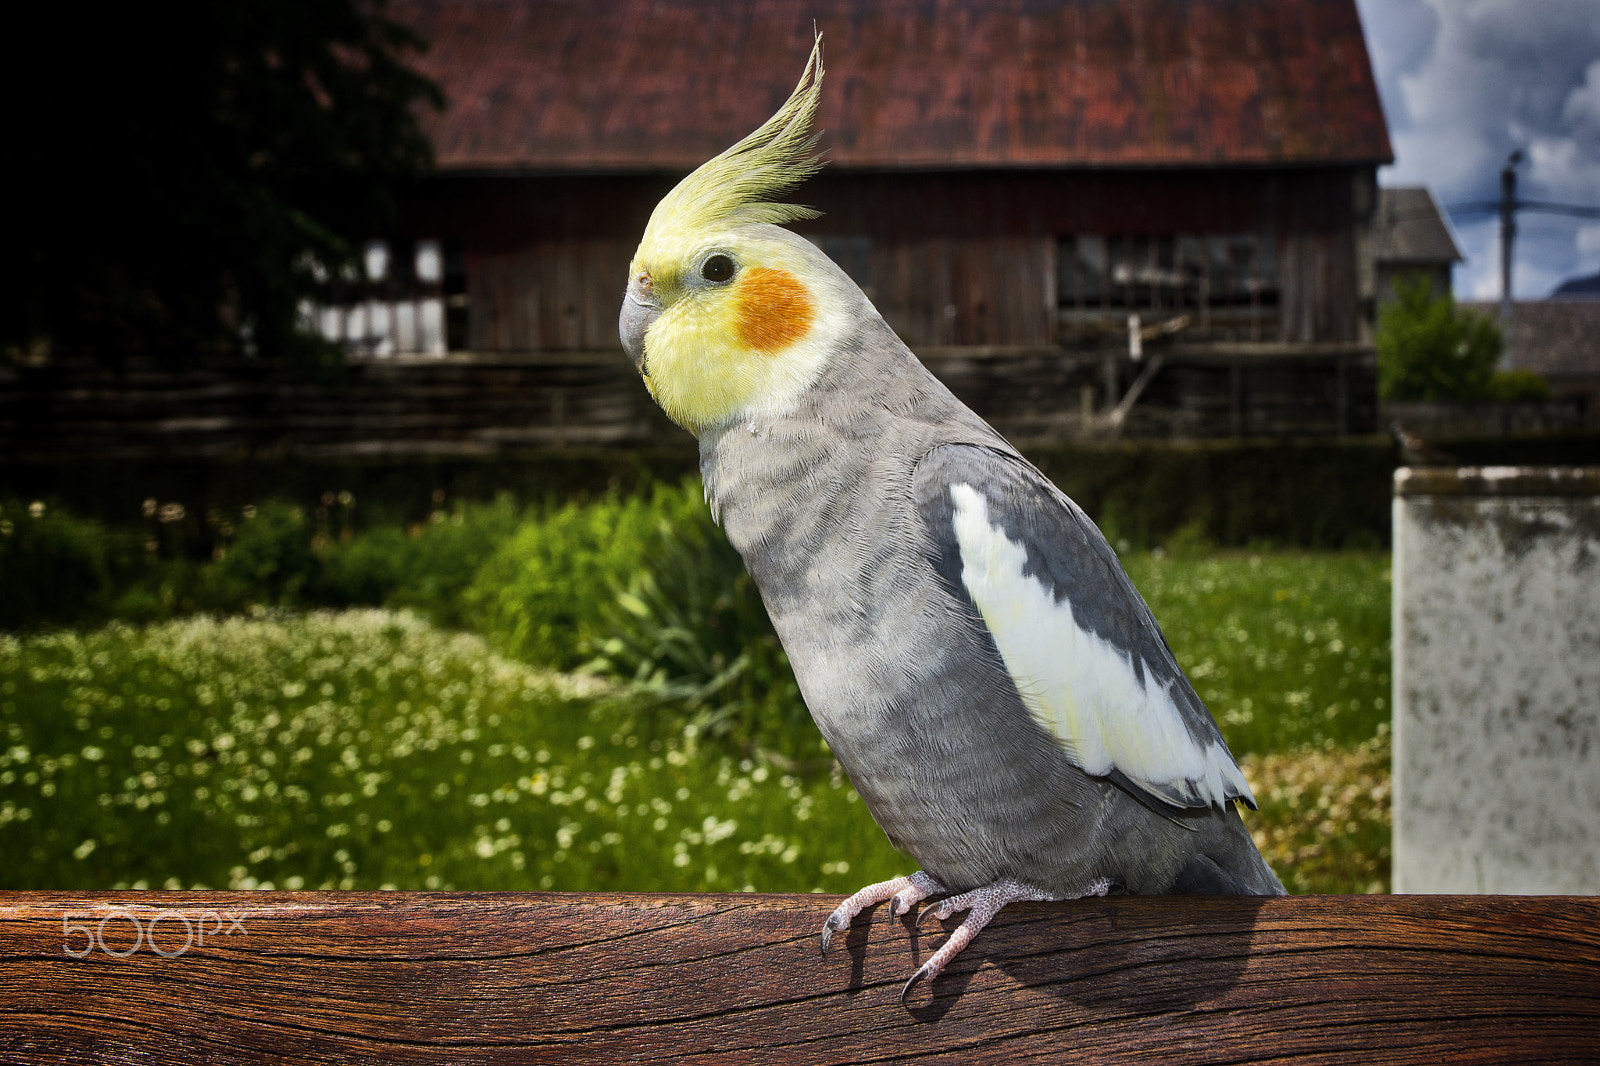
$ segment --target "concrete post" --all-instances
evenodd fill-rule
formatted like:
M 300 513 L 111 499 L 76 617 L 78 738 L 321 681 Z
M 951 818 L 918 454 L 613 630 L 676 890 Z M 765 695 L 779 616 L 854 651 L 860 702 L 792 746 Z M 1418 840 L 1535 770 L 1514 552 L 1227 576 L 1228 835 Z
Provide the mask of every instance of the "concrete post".
M 1463 893 L 1600 893 L 1600 468 L 1508 468 L 1402 469 L 1395 472 L 1393 574 L 1394 811 L 1393 882 L 1396 892 Z

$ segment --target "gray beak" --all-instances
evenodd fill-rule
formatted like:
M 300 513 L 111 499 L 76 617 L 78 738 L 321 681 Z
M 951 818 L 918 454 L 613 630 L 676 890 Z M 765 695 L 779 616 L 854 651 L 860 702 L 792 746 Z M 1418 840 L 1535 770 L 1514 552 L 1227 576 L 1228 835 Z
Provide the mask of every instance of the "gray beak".
M 622 346 L 642 376 L 649 376 L 645 364 L 645 337 L 648 329 L 661 311 L 661 307 L 651 291 L 648 275 L 642 275 L 630 282 L 624 299 L 619 317 L 619 333 Z

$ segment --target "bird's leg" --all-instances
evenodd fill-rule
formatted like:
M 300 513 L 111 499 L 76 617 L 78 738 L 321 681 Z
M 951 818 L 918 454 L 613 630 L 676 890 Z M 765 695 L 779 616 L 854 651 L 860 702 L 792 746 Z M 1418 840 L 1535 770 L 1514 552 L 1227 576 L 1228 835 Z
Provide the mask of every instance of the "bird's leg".
M 890 899 L 890 917 L 908 911 L 911 906 L 930 895 L 945 893 L 949 890 L 921 870 L 915 873 L 867 886 L 849 897 L 836 908 L 825 922 L 821 937 L 821 949 L 825 955 L 833 933 L 845 930 L 863 909 Z
M 912 975 L 903 988 L 900 996 L 902 1004 L 913 987 L 921 980 L 932 981 L 959 954 L 1005 905 L 1015 902 L 1032 901 L 1054 901 L 1106 895 L 1111 885 L 1110 880 L 1098 879 L 1076 894 L 1053 894 L 1011 878 L 1003 878 L 988 885 L 943 900 L 927 908 L 918 919 L 917 924 L 930 915 L 944 920 L 961 911 L 968 911 L 968 916 L 941 947 Z

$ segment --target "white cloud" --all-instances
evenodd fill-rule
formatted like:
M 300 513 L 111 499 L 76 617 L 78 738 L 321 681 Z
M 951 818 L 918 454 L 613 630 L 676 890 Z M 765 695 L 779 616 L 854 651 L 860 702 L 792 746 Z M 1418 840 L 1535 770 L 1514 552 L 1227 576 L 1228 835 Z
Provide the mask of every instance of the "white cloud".
M 1575 243 L 1580 254 L 1600 261 L 1600 223 L 1590 223 L 1579 226 L 1576 236 Z
M 1498 174 L 1512 149 L 1524 149 L 1528 161 L 1518 170 L 1522 197 L 1600 206 L 1600 5 L 1593 0 L 1358 0 L 1397 156 L 1396 164 L 1379 175 L 1383 184 L 1426 184 L 1446 206 L 1499 199 Z M 1540 215 L 1537 228 L 1526 213 L 1519 224 L 1514 287 L 1519 297 L 1541 297 L 1563 278 L 1600 268 L 1600 250 L 1579 220 Z M 1454 220 L 1469 260 L 1455 274 L 1458 294 L 1475 297 L 1498 296 L 1498 229 L 1492 217 L 1457 215 Z
M 1576 128 L 1592 134 L 1600 134 L 1600 58 L 1589 65 L 1586 71 L 1584 83 L 1569 94 L 1563 108 L 1563 118 Z
M 1563 201 L 1582 201 L 1586 203 L 1600 198 L 1600 152 L 1597 145 L 1584 145 L 1572 137 L 1541 137 L 1530 138 L 1527 154 L 1530 164 L 1527 174 L 1530 187 L 1544 190 L 1547 197 Z

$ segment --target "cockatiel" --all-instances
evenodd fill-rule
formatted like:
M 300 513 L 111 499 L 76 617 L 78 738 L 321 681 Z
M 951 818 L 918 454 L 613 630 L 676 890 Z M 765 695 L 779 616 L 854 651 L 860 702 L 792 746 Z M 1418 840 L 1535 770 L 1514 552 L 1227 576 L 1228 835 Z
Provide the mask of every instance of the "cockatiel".
M 632 262 L 619 324 L 622 344 L 665 413 L 697 436 L 707 499 L 758 587 L 818 727 L 888 839 L 923 867 L 911 875 L 866 887 L 840 904 L 824 924 L 822 949 L 865 908 L 889 900 L 891 917 L 932 896 L 946 896 L 923 914 L 968 916 L 902 989 L 936 977 L 1005 904 L 1025 900 L 1067 900 L 1109 892 L 1281 894 L 1284 888 L 1255 848 L 1233 804 L 1254 799 L 1214 723 L 1101 533 L 1076 505 L 926 370 L 847 275 L 811 243 L 780 226 L 816 213 L 773 201 L 820 168 L 810 131 L 823 76 L 820 35 L 800 82 L 785 105 L 759 129 L 685 178 L 655 208 Z

